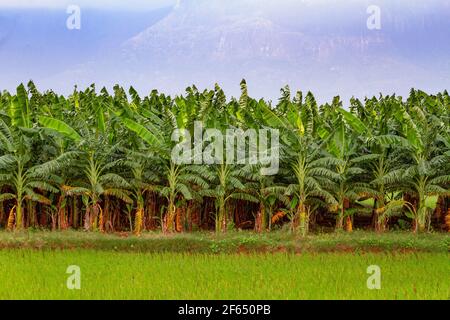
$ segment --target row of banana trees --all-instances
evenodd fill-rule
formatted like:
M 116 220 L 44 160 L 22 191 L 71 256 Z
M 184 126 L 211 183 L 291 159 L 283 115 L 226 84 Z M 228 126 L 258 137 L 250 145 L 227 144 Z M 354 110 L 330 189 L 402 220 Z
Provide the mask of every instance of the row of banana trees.
M 0 223 L 9 230 L 31 227 L 46 227 L 54 229 L 79 228 L 102 231 L 130 230 L 139 235 L 143 230 L 161 228 L 165 233 L 213 226 L 218 233 L 243 224 L 242 216 L 252 215 L 251 226 L 258 232 L 272 229 L 274 225 L 284 221 L 294 231 L 305 235 L 320 215 L 334 214 L 335 228 L 351 231 L 354 217 L 358 215 L 372 215 L 374 229 L 381 232 L 387 229 L 391 216 L 401 216 L 412 221 L 412 229 L 417 232 L 429 230 L 433 209 L 443 217 L 448 214 L 450 187 L 450 98 L 447 92 L 432 95 L 413 89 L 407 99 L 396 96 L 382 96 L 364 100 L 352 99 L 346 108 L 338 96 L 330 103 L 318 105 L 311 93 L 297 92 L 293 97 L 288 87 L 283 88 L 277 104 L 248 97 L 246 82 L 242 81 L 240 99 L 228 99 L 217 84 L 213 90 L 200 91 L 194 86 L 187 88 L 185 94 L 174 98 L 155 91 L 143 98 L 131 87 L 128 92 L 117 85 L 110 94 L 106 89 L 96 92 L 94 84 L 82 92 L 76 89 L 68 98 L 50 91 L 41 93 L 32 82 L 18 87 L 16 93 L 1 92 L 0 99 Z M 279 130 L 279 169 L 277 175 L 261 175 L 260 165 L 224 162 L 210 165 L 175 163 L 171 155 L 177 142 L 171 138 L 175 129 L 189 130 L 194 136 L 194 124 L 199 121 L 207 128 L 214 128 L 223 132 L 231 128 L 260 130 L 270 128 Z M 439 200 L 436 209 L 429 201 L 437 196 Z

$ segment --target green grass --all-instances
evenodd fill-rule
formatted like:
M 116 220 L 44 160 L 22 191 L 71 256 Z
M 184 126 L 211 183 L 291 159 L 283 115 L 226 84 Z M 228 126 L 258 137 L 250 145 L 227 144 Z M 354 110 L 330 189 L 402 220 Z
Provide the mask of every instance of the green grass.
M 284 253 L 272 254 L 217 254 L 139 253 L 86 250 L 50 250 L 6 249 L 0 251 L 0 299 L 445 299 L 449 298 L 450 273 L 449 255 L 445 253 L 419 253 L 397 254 L 310 253 L 297 255 Z M 66 286 L 67 277 L 66 270 L 69 265 L 78 265 L 81 269 L 81 290 L 69 290 Z M 369 276 L 366 272 L 369 265 L 378 265 L 381 269 L 381 290 L 369 290 L 365 284 Z
M 311 235 L 305 238 L 299 237 L 288 232 L 276 231 L 270 233 L 256 234 L 252 232 L 230 232 L 224 235 L 206 232 L 165 235 L 158 233 L 145 233 L 139 237 L 133 236 L 121 237 L 115 234 L 90 233 L 75 231 L 54 232 L 44 231 L 30 231 L 17 233 L 0 232 L 0 248 L 68 249 L 74 249 L 78 248 L 102 250 L 144 252 L 205 253 L 231 253 L 252 252 L 256 253 L 277 252 L 288 252 L 292 253 L 309 252 L 368 252 L 418 251 L 423 252 L 448 252 L 450 247 L 450 238 L 448 233 L 434 233 L 414 235 L 410 232 L 390 232 L 379 234 L 372 232 L 356 231 L 352 233 L 327 233 Z

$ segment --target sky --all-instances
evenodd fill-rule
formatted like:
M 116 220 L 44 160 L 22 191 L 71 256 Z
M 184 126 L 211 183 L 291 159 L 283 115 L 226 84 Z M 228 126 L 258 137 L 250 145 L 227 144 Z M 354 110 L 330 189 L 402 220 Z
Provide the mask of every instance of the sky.
M 345 99 L 383 94 L 406 95 L 412 87 L 435 93 L 450 88 L 450 0 L 187 0 L 38 0 L 0 0 L 0 90 L 14 90 L 20 82 L 34 81 L 41 90 L 51 89 L 64 94 L 70 94 L 76 84 L 80 89 L 94 83 L 99 90 L 103 86 L 110 89 L 117 83 L 126 87 L 132 85 L 143 95 L 155 88 L 172 95 L 183 94 L 186 87 L 194 84 L 200 88 L 213 88 L 215 83 L 221 85 L 229 96 L 239 96 L 239 83 L 242 78 L 246 79 L 252 96 L 276 101 L 281 87 L 289 85 L 292 90 L 312 91 L 319 101 L 326 102 L 338 95 Z M 79 27 L 74 28 L 73 11 L 67 12 L 68 5 L 76 5 L 80 8 Z M 374 5 L 379 9 L 379 16 L 373 11 Z
M 121 0 L 0 0 L 0 8 L 45 8 L 50 9 L 65 8 L 70 5 L 77 5 L 84 8 L 95 8 L 99 9 L 118 8 L 122 10 L 136 10 L 160 8 L 166 6 L 172 6 L 176 4 L 177 0 L 129 0 L 125 1 Z

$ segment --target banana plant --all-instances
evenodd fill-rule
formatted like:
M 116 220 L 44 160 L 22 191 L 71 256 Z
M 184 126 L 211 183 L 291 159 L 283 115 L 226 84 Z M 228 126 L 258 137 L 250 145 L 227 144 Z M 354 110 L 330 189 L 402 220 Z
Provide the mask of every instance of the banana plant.
M 438 144 L 438 136 L 447 130 L 446 124 L 440 119 L 431 115 L 427 112 L 427 108 L 430 103 L 429 96 L 412 93 L 408 107 L 402 106 L 395 115 L 397 119 L 402 125 L 402 133 L 408 142 L 407 159 L 399 170 L 391 174 L 388 178 L 393 182 L 402 184 L 403 190 L 412 192 L 418 196 L 418 202 L 414 211 L 414 232 L 422 232 L 426 230 L 429 223 L 430 216 L 432 209 L 429 204 L 430 197 L 436 195 L 449 195 L 449 190 L 444 188 L 450 181 L 450 176 L 443 168 L 449 161 L 449 157 Z
M 329 103 L 318 105 L 312 93 L 298 92 L 292 97 L 289 87 L 283 87 L 278 103 L 250 98 L 246 81 L 241 81 L 241 95 L 237 98 L 227 98 L 218 84 L 211 90 L 200 90 L 194 86 L 187 88 L 185 94 L 173 97 L 154 90 L 142 98 L 132 86 L 128 91 L 115 85 L 112 95 L 104 88 L 97 92 L 94 84 L 81 91 L 76 86 L 71 95 L 63 96 L 52 91 L 40 92 L 32 81 L 26 85 L 19 85 L 14 93 L 0 92 L 0 174 L 1 194 L 0 223 L 8 225 L 4 213 L 6 209 L 11 227 L 47 226 L 49 213 L 55 228 L 79 227 L 84 223 L 85 229 L 114 230 L 132 230 L 137 234 L 143 232 L 147 214 L 162 213 L 161 228 L 169 232 L 178 231 L 181 219 L 208 228 L 213 227 L 208 215 L 216 211 L 215 227 L 217 231 L 225 230 L 244 216 L 255 216 L 255 231 L 270 229 L 272 211 L 276 209 L 275 220 L 281 222 L 285 211 L 291 219 L 291 230 L 306 236 L 318 216 L 336 212 L 336 229 L 353 229 L 352 217 L 371 210 L 374 229 L 382 232 L 392 226 L 393 216 L 412 219 L 415 232 L 431 230 L 431 213 L 437 198 L 436 217 L 442 225 L 433 221 L 433 228 L 446 227 L 443 214 L 449 216 L 450 98 L 447 91 L 432 95 L 413 89 L 406 100 L 397 96 L 382 96 L 350 101 L 348 110 L 338 96 Z M 202 135 L 209 129 L 216 129 L 224 136 L 228 129 L 252 130 L 275 129 L 279 131 L 279 171 L 271 176 L 260 175 L 259 165 L 218 162 L 203 164 L 206 142 L 196 142 L 197 123 L 203 124 Z M 173 152 L 180 144 L 194 142 L 194 148 L 185 152 L 193 161 L 179 162 Z M 200 151 L 200 157 L 194 156 L 193 150 Z
M 392 208 L 399 208 L 399 203 L 397 186 L 393 183 L 389 183 L 389 177 L 398 169 L 408 141 L 397 133 L 394 128 L 396 128 L 394 114 L 399 106 L 399 101 L 393 97 L 386 97 L 385 99 L 375 100 L 374 99 L 366 101 L 367 108 L 364 108 L 359 100 L 355 99 L 351 99 L 351 112 L 341 109 L 339 111 L 345 121 L 360 138 L 362 147 L 357 162 L 370 174 L 371 180 L 370 184 L 375 191 L 374 198 L 373 219 L 375 230 L 381 232 L 386 229 L 389 217 L 394 213 L 402 211 L 400 210 L 392 210 Z M 408 205 L 403 200 L 403 206 Z M 389 201 L 393 201 L 392 205 Z
M 273 210 L 275 202 L 278 201 L 287 206 L 289 203 L 289 198 L 285 195 L 286 187 L 282 185 L 277 185 L 275 177 L 261 174 L 262 165 L 255 165 L 249 164 L 242 167 L 237 175 L 244 179 L 244 187 L 245 193 L 248 193 L 250 197 L 246 196 L 240 198 L 255 203 L 259 203 L 259 209 L 255 217 L 255 225 L 254 230 L 258 233 L 271 229 L 271 219 L 273 214 Z
M 164 114 L 154 110 L 146 110 L 147 119 L 138 115 L 135 117 L 146 123 L 142 124 L 121 114 L 117 114 L 125 126 L 151 148 L 154 159 L 154 164 L 158 169 L 162 183 L 159 192 L 167 201 L 167 211 L 162 222 L 162 229 L 166 232 L 175 232 L 175 219 L 177 208 L 178 198 L 181 197 L 185 200 L 192 200 L 195 196 L 195 186 L 204 189 L 208 188 L 208 184 L 206 180 L 208 176 L 207 170 L 204 167 L 181 163 L 177 163 L 172 156 L 172 151 L 176 143 L 171 139 L 172 135 L 175 130 L 184 130 L 188 123 L 188 113 L 185 105 L 182 105 L 176 114 L 169 110 L 165 110 Z
M 4 121 L 0 119 L 0 147 L 2 154 L 0 157 L 0 182 L 1 186 L 5 186 L 11 191 L 0 194 L 0 203 L 9 200 L 14 200 L 14 205 L 9 213 L 8 222 L 8 229 L 13 229 L 21 230 L 24 226 L 24 201 L 38 202 L 44 205 L 51 206 L 52 204 L 49 198 L 42 193 L 45 192 L 55 193 L 59 191 L 55 186 L 59 178 L 52 175 L 41 175 L 42 168 L 49 165 L 49 162 L 37 164 L 32 162 L 31 149 L 31 138 L 27 134 L 16 128 L 10 129 Z M 52 162 L 64 162 L 67 155 L 64 155 L 57 159 Z
M 328 167 L 337 175 L 333 178 L 334 184 L 330 190 L 334 196 L 338 204 L 337 211 L 336 230 L 342 230 L 344 226 L 344 218 L 346 218 L 346 225 L 347 229 L 352 230 L 352 225 L 351 214 L 357 210 L 345 210 L 350 209 L 350 204 L 353 203 L 357 206 L 359 206 L 356 201 L 362 198 L 378 196 L 378 192 L 372 188 L 369 182 L 364 179 L 365 170 L 361 164 L 366 161 L 373 159 L 372 155 L 368 156 L 359 154 L 359 145 L 357 142 L 358 136 L 351 130 L 342 117 L 338 114 L 335 124 L 335 130 L 332 137 L 327 144 L 327 155 L 318 162 Z M 361 206 L 358 210 L 362 211 L 364 210 Z
M 126 158 L 121 165 L 129 169 L 131 173 L 127 180 L 129 181 L 132 191 L 131 195 L 136 205 L 135 219 L 133 231 L 136 235 L 140 235 L 143 229 L 145 206 L 144 200 L 146 192 L 160 192 L 163 186 L 159 185 L 159 179 L 160 179 L 156 173 L 152 171 L 151 164 L 155 159 L 151 155 L 151 153 L 147 153 L 144 151 L 136 151 L 128 149 L 125 149 Z
M 133 202 L 129 196 L 129 191 L 130 185 L 123 177 L 111 170 L 118 164 L 119 160 L 114 159 L 118 149 L 118 145 L 110 145 L 108 142 L 109 138 L 106 134 L 102 134 L 97 131 L 93 131 L 88 127 L 83 127 L 80 134 L 65 122 L 61 120 L 44 116 L 40 116 L 39 120 L 42 126 L 46 129 L 55 131 L 73 141 L 77 147 L 77 159 L 72 165 L 82 173 L 80 177 L 75 178 L 76 183 L 75 187 L 69 190 L 69 194 L 82 194 L 88 197 L 89 201 L 87 205 L 84 220 L 84 228 L 87 230 L 104 230 L 105 224 L 103 209 L 100 203 L 103 196 L 111 196 L 119 199 L 127 203 Z M 55 166 L 55 170 L 61 170 L 61 167 Z
M 279 129 L 281 133 L 282 150 L 281 154 L 282 162 L 286 164 L 285 176 L 291 177 L 286 179 L 285 195 L 290 197 L 290 203 L 296 205 L 295 212 L 292 219 L 292 229 L 296 230 L 298 224 L 300 233 L 304 236 L 308 233 L 310 216 L 319 202 L 323 203 L 334 204 L 335 200 L 328 190 L 331 183 L 330 179 L 337 176 L 334 172 L 325 167 L 320 160 L 323 156 L 321 146 L 316 143 L 315 136 L 321 136 L 326 142 L 330 133 L 313 121 L 313 106 L 309 103 L 302 104 L 301 92 L 297 94 L 295 101 L 289 101 L 288 88 L 284 88 L 284 98 L 280 101 L 276 110 L 272 110 L 267 106 L 263 106 L 263 118 L 267 126 Z

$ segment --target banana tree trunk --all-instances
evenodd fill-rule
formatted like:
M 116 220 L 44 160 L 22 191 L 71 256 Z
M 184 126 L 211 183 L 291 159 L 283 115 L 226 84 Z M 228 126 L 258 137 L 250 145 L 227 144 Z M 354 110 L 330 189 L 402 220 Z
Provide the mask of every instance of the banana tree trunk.
M 15 229 L 17 230 L 21 230 L 23 227 L 23 215 L 22 200 L 18 200 L 17 203 L 15 213 Z
M 220 197 L 219 199 L 219 203 L 218 218 L 216 221 L 216 232 L 220 232 L 225 233 L 227 230 L 227 223 L 226 214 L 225 201 L 224 197 Z
M 102 211 L 99 204 L 97 203 L 93 203 L 95 204 L 88 205 L 86 209 L 84 224 L 84 229 L 87 231 L 93 230 L 97 230 L 98 227 L 103 225 L 103 216 Z
M 336 230 L 338 230 L 338 231 L 343 229 L 343 222 L 344 218 L 345 210 L 343 203 L 340 205 L 340 209 L 338 213 L 338 216 L 336 224 Z
M 261 202 L 260 207 L 260 208 L 256 216 L 255 221 L 255 232 L 259 233 L 263 232 L 266 228 L 266 212 L 265 207 Z
M 305 236 L 308 234 L 309 228 L 308 214 L 307 209 L 304 203 L 302 202 L 301 201 L 297 209 L 297 214 L 299 221 L 299 231 L 301 236 Z
M 134 233 L 139 236 L 142 230 L 143 216 L 143 208 L 139 208 L 136 213 L 135 222 Z
M 2 224 L 4 219 L 5 213 L 4 208 L 4 204 L 2 201 L 0 204 L 0 224 Z
M 74 196 L 72 200 L 72 224 L 73 228 L 78 228 L 78 213 L 77 200 L 75 196 Z
M 99 205 L 98 208 L 99 213 L 98 224 L 98 228 L 100 232 L 105 232 L 105 217 L 102 209 Z
M 346 220 L 346 224 L 345 228 L 347 232 L 352 232 L 353 230 L 353 224 L 352 220 L 350 216 L 347 216 Z
M 421 179 L 418 184 L 423 188 L 418 189 L 419 196 L 418 207 L 416 217 L 415 225 L 416 229 L 415 232 L 421 233 L 426 231 L 426 226 L 428 215 L 428 211 L 426 205 L 426 199 L 427 199 L 425 191 L 423 186 L 424 184 Z
M 175 195 L 171 195 L 169 198 L 168 205 L 168 210 L 164 218 L 163 223 L 164 224 L 163 229 L 164 232 L 173 232 L 174 230 L 174 222 L 176 210 L 175 201 Z
M 184 213 L 184 209 L 178 207 L 175 212 L 175 231 L 178 232 L 182 232 L 184 228 L 183 227 L 183 221 Z
M 375 207 L 374 211 L 375 221 L 375 231 L 380 233 L 385 231 L 387 227 L 387 219 L 384 213 L 386 209 L 385 206 L 386 206 L 384 198 L 380 198 L 382 199 L 376 200 L 374 205 Z
M 447 211 L 447 214 L 446 214 L 444 222 L 448 232 L 450 233 L 450 206 Z
M 427 210 L 427 209 L 424 205 L 420 204 L 419 203 L 419 208 L 417 212 L 415 224 L 415 232 L 422 233 L 426 231 Z
M 14 226 L 16 214 L 15 209 L 16 209 L 16 205 L 10 209 L 7 222 L 7 230 L 11 231 L 12 230 L 14 229 Z

